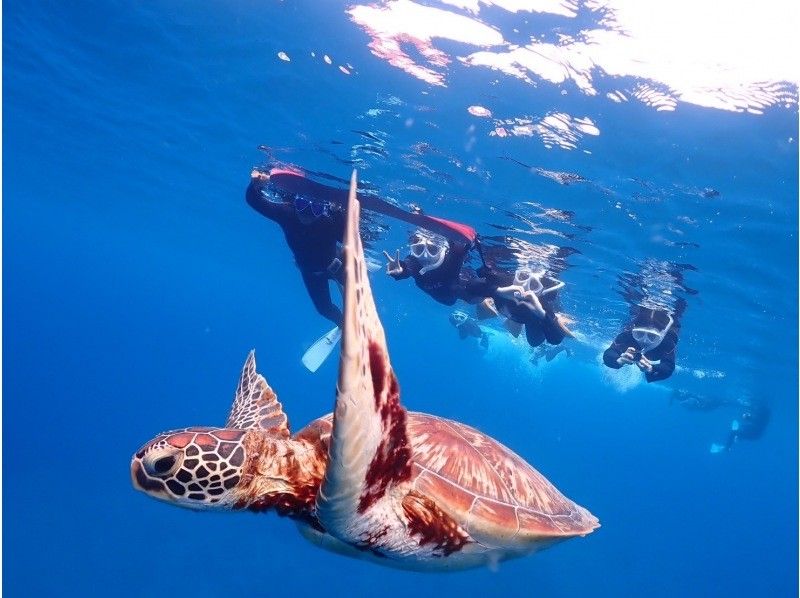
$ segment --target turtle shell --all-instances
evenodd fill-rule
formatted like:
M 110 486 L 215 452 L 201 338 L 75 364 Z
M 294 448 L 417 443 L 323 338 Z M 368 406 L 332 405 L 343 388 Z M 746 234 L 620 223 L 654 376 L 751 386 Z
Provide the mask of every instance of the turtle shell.
M 409 413 L 408 432 L 413 448 L 413 485 L 416 490 L 432 498 L 441 509 L 456 519 L 475 540 L 487 547 L 530 549 L 533 543 L 549 544 L 572 537 L 586 535 L 599 526 L 598 520 L 587 510 L 564 496 L 541 474 L 516 454 L 492 438 L 469 426 L 450 420 L 420 413 Z
M 412 448 L 412 475 L 409 482 L 416 491 L 432 499 L 440 509 L 452 517 L 475 540 L 486 547 L 528 551 L 576 536 L 586 535 L 599 526 L 598 520 L 587 510 L 564 496 L 541 474 L 512 451 L 478 430 L 454 421 L 421 413 L 408 412 L 407 429 Z M 316 439 L 327 446 L 331 427 L 331 415 L 313 422 L 298 434 L 297 438 Z

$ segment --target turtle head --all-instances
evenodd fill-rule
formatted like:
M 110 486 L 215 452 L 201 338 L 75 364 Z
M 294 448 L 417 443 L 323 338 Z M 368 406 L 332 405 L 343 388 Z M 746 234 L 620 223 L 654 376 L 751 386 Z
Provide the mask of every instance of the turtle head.
M 131 462 L 131 476 L 134 487 L 159 500 L 193 509 L 230 508 L 238 500 L 237 489 L 242 479 L 242 472 L 246 457 L 245 438 L 247 430 L 222 428 L 189 428 L 181 430 L 162 433 L 135 453 Z

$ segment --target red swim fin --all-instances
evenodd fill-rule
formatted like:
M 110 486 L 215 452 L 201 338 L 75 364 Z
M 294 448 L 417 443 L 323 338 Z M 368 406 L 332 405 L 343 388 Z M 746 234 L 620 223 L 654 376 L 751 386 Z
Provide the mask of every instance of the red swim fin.
M 477 234 L 474 228 L 465 224 L 433 216 L 423 216 L 435 221 L 454 231 L 471 242 L 475 241 Z

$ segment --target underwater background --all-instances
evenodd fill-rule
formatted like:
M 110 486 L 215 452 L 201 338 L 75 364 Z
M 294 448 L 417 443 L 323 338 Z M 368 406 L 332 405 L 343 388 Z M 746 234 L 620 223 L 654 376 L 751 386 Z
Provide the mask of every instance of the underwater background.
M 797 9 L 786 3 L 729 6 L 555 0 L 343 3 L 333 2 L 7 2 L 3 4 L 3 589 L 6 596 L 298 595 L 469 596 L 789 596 L 797 593 L 797 238 L 798 122 L 796 49 Z M 332 408 L 337 362 L 334 355 L 313 375 L 299 363 L 304 350 L 330 326 L 314 312 L 279 229 L 249 208 L 243 198 L 250 170 L 273 159 L 346 180 L 353 168 L 378 195 L 402 205 L 471 224 L 486 238 L 512 239 L 523 252 L 540 243 L 571 247 L 561 300 L 580 334 L 568 354 L 532 363 L 530 347 L 494 326 L 487 351 L 458 338 L 443 307 L 406 282 L 373 272 L 373 287 L 406 407 L 463 421 L 493 436 L 528 460 L 568 496 L 600 517 L 601 529 L 533 556 L 459 574 L 398 572 L 325 552 L 303 541 L 290 521 L 273 515 L 196 513 L 157 503 L 131 488 L 129 465 L 131 454 L 162 429 L 224 424 L 244 357 L 256 347 L 260 370 L 280 396 L 294 431 Z M 647 385 L 633 367 L 614 374 L 598 358 L 628 316 L 623 281 L 668 263 L 681 271 L 683 284 L 660 290 L 686 299 L 676 371 L 667 381 Z M 709 454 L 710 443 L 723 441 L 742 401 L 764 401 L 772 412 L 770 423 L 759 441 L 740 441 L 729 453 Z M 380 217 L 375 250 L 403 248 L 409 229 Z

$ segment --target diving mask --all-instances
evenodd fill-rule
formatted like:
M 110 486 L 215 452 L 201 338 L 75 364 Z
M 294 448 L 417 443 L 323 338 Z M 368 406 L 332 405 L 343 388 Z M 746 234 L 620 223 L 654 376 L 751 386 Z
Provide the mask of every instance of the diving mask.
M 514 285 L 522 287 L 526 291 L 532 292 L 537 296 L 541 294 L 544 288 L 541 279 L 545 272 L 534 272 L 528 268 L 520 268 L 515 271 L 514 278 Z
M 669 322 L 663 330 L 659 331 L 658 329 L 649 327 L 634 327 L 631 332 L 634 339 L 641 346 L 643 351 L 651 350 L 659 346 L 672 326 L 674 321 L 672 316 L 668 314 Z
M 316 218 L 330 215 L 330 204 L 327 202 L 313 199 L 300 195 L 295 195 L 293 199 L 293 203 L 295 210 L 299 213 L 309 213 Z
M 312 215 L 314 219 L 330 215 L 331 204 L 328 202 L 309 198 L 299 194 L 294 194 L 278 188 L 273 184 L 269 183 L 260 190 L 261 196 L 268 202 L 274 204 L 291 204 L 298 215 L 308 217 Z
M 468 320 L 469 316 L 465 312 L 458 310 L 451 312 L 450 318 L 451 322 L 457 327 L 463 325 Z
M 420 274 L 424 274 L 441 266 L 445 258 L 448 247 L 447 240 L 440 244 L 431 239 L 417 237 L 416 241 L 410 245 L 410 249 L 411 255 L 421 262 L 423 266 L 420 270 Z

